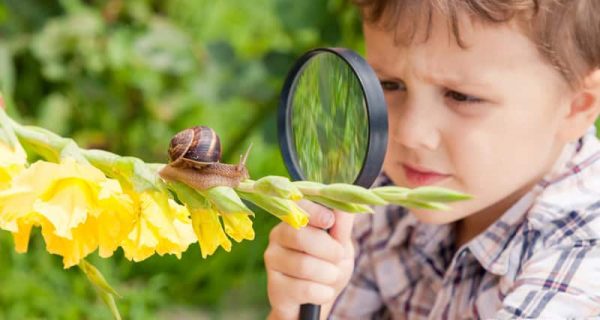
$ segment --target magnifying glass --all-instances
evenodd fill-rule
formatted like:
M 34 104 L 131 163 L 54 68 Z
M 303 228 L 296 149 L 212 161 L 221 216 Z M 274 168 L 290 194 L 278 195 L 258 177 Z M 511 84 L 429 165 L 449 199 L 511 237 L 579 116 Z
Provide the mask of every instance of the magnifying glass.
M 345 183 L 358 185 L 369 188 L 381 171 L 386 150 L 388 129 L 386 104 L 381 86 L 374 72 L 365 60 L 356 53 L 348 49 L 340 48 L 319 48 L 308 52 L 299 58 L 289 73 L 283 87 L 278 116 L 278 131 L 280 147 L 286 167 L 293 180 L 307 180 L 324 183 Z M 319 319 L 320 306 L 305 303 L 300 309 L 300 319 Z

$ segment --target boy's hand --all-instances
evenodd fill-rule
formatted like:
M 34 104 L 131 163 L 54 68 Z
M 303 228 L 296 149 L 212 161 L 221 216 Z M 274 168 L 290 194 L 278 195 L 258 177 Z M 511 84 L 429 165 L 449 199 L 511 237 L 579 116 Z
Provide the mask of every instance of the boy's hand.
M 348 282 L 352 273 L 354 265 L 354 250 L 351 239 L 352 224 L 354 219 L 353 215 L 337 211 L 332 211 L 312 202 L 303 200 L 299 204 L 309 215 L 309 226 L 297 230 L 284 223 L 280 223 L 271 231 L 269 243 L 264 255 L 268 279 L 268 296 L 272 309 L 268 319 L 298 319 L 300 305 L 307 303 L 322 305 L 321 317 L 326 317 L 335 299 Z M 322 229 L 332 228 L 327 232 Z

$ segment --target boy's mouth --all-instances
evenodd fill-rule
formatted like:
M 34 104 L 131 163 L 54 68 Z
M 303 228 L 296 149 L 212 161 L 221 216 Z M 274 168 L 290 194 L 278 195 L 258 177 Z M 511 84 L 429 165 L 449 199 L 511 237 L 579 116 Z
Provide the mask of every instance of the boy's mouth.
M 402 163 L 401 164 L 408 182 L 412 186 L 410 187 L 415 187 L 433 184 L 440 181 L 445 179 L 451 175 L 431 171 Z

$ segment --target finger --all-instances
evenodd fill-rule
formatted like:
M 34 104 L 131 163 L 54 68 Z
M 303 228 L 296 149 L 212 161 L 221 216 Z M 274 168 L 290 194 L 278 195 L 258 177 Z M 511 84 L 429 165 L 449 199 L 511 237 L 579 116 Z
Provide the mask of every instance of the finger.
M 332 211 L 320 205 L 310 201 L 306 200 L 302 200 L 298 202 L 300 207 L 306 211 L 309 215 L 309 225 L 317 228 L 324 229 L 328 229 L 333 225 L 334 221 L 334 215 Z
M 276 244 L 285 248 L 302 252 L 320 259 L 335 263 L 344 257 L 344 247 L 323 230 L 308 226 L 298 230 L 284 223 L 280 223 L 270 232 L 270 243 Z
M 332 301 L 335 297 L 335 291 L 332 287 L 325 285 L 301 279 L 297 279 L 272 270 L 267 270 L 268 286 L 268 291 L 269 299 L 273 308 L 278 311 L 287 314 L 295 311 L 295 315 L 298 315 L 299 305 L 307 303 L 318 304 L 326 304 Z
M 336 210 L 334 211 L 335 221 L 333 227 L 329 230 L 329 234 L 341 244 L 345 244 L 351 241 L 352 230 L 354 219 L 354 214 L 351 214 Z
M 294 320 L 298 319 L 299 309 L 297 306 L 290 309 L 285 310 L 281 310 L 273 308 L 267 317 L 267 320 Z
M 286 249 L 277 245 L 273 245 L 268 247 L 265 253 L 265 263 L 268 268 L 294 278 L 312 281 L 326 285 L 332 285 L 336 283 L 340 272 L 337 266 L 331 263 L 297 251 Z

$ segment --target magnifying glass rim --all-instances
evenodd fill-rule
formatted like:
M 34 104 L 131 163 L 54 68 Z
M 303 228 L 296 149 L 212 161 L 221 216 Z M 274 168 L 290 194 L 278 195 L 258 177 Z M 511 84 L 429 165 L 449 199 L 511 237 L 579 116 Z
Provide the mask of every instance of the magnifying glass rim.
M 320 53 L 332 53 L 339 57 L 349 66 L 358 79 L 363 89 L 363 93 L 368 119 L 368 144 L 362 167 L 353 184 L 369 188 L 381 171 L 387 147 L 387 133 L 388 129 L 387 112 L 383 91 L 375 73 L 363 58 L 353 51 L 345 48 L 317 48 L 307 52 L 297 60 L 287 76 L 281 94 L 278 118 L 278 133 L 281 152 L 286 166 L 290 175 L 293 180 L 305 180 L 294 156 L 295 152 L 291 122 L 292 102 L 291 91 L 300 73 L 309 60 Z

